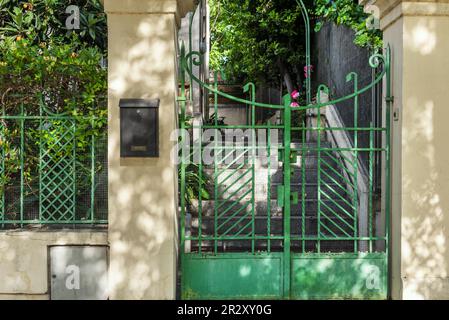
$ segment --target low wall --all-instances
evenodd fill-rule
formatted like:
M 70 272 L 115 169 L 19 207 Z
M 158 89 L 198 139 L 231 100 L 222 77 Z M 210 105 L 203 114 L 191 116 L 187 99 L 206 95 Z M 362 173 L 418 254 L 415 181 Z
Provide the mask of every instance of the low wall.
M 79 230 L 75 231 L 71 230 L 60 230 L 56 231 L 8 231 L 0 232 L 0 300 L 7 299 L 19 299 L 42 300 L 49 299 L 49 281 L 48 276 L 49 272 L 48 268 L 49 264 L 48 253 L 49 246 L 58 245 L 108 245 L 108 235 L 107 231 Z

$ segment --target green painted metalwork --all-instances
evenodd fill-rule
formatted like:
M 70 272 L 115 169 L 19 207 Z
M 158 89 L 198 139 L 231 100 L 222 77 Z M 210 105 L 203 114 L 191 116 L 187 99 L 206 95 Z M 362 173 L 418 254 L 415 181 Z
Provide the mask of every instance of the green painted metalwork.
M 283 256 L 278 253 L 249 255 L 236 253 L 231 255 L 215 255 L 206 257 L 194 255 L 186 255 L 184 258 L 184 286 L 182 294 L 182 299 L 227 299 L 231 298 L 246 299 L 251 299 L 256 296 L 261 299 L 276 299 L 282 296 L 283 286 Z M 221 275 L 214 277 L 204 277 L 209 274 Z
M 5 210 L 5 182 L 6 182 L 4 178 L 5 176 L 5 147 L 4 149 L 5 139 L 4 129 L 5 125 L 4 122 L 1 118 L 0 121 L 0 144 L 1 148 L 0 155 L 0 177 L 1 181 L 0 186 L 0 221 L 2 222 L 1 226 L 2 228 L 4 227 L 4 223 L 5 215 L 4 216 Z M 2 106 L 2 111 L 1 116 L 3 117 L 5 114 L 5 109 L 3 105 Z
M 8 114 L 3 104 L 0 119 L 0 141 L 3 146 L 8 145 L 8 155 L 3 147 L 1 152 L 0 171 L 1 186 L 0 191 L 0 226 L 7 229 L 22 228 L 28 225 L 106 225 L 107 221 L 106 193 L 98 193 L 99 182 L 97 176 L 100 171 L 96 166 L 106 166 L 106 163 L 99 163 L 97 151 L 98 144 L 96 134 L 91 134 L 90 138 L 91 142 L 87 153 L 81 154 L 77 144 L 77 117 L 67 113 L 55 114 L 48 108 L 41 95 L 38 102 L 29 106 L 23 103 L 17 108 L 18 114 Z M 97 120 L 106 121 L 94 116 L 87 116 L 83 119 L 90 122 L 93 129 Z M 106 188 L 107 180 L 103 179 L 101 188 Z M 10 133 L 18 131 L 18 139 Z M 103 141 L 104 154 L 100 154 L 105 157 L 105 142 Z M 30 161 L 35 156 L 37 163 Z M 4 132 L 8 129 L 9 133 Z
M 282 253 L 259 253 L 251 255 L 240 253 L 207 256 L 197 255 L 185 255 L 184 260 L 184 286 L 181 299 L 278 299 L 283 296 L 285 271 L 282 267 L 286 264 Z M 369 253 L 363 254 L 344 253 L 340 254 L 291 254 L 291 288 L 289 292 L 289 298 L 296 299 L 385 299 L 387 292 L 386 282 L 387 274 L 387 261 L 385 253 Z M 380 275 L 376 280 L 375 275 Z
M 290 270 L 291 266 L 290 262 L 291 246 L 291 221 L 290 217 L 291 205 L 291 166 L 290 162 L 291 144 L 291 134 L 290 130 L 291 120 L 291 111 L 290 107 L 291 101 L 290 95 L 286 95 L 284 98 L 284 131 L 283 152 L 284 160 L 283 158 L 284 192 L 284 245 L 284 265 L 283 298 L 290 298 Z
M 294 254 L 292 258 L 292 278 L 291 296 L 295 299 L 383 299 L 387 296 L 387 288 L 384 283 L 387 277 L 387 261 L 385 253 L 372 253 L 360 254 L 344 253 L 342 254 Z
M 180 66 L 181 90 L 179 95 L 181 139 L 188 148 L 182 148 L 182 159 L 189 161 L 194 150 L 187 133 L 196 130 L 203 139 L 208 129 L 215 129 L 213 142 L 200 141 L 200 154 L 210 150 L 214 161 L 207 164 L 200 161 L 200 177 L 211 176 L 212 186 L 200 184 L 197 189 L 211 188 L 212 199 L 203 199 L 201 191 L 189 206 L 185 200 L 187 163 L 181 162 L 180 189 L 181 290 L 183 298 L 215 299 L 220 298 L 281 298 L 285 299 L 326 298 L 388 298 L 388 266 L 390 223 L 390 107 L 390 58 L 389 47 L 384 54 L 375 54 L 369 58 L 369 65 L 376 70 L 382 66 L 372 83 L 360 88 L 357 74 L 353 72 L 346 75 L 346 80 L 353 83 L 352 93 L 340 98 L 329 97 L 329 90 L 324 84 L 316 88 L 316 102 L 312 104 L 309 25 L 307 11 L 302 1 L 298 0 L 306 26 L 306 103 L 293 108 L 289 94 L 284 96 L 283 105 L 269 104 L 256 101 L 256 86 L 252 83 L 245 85 L 243 91 L 250 94 L 248 100 L 235 97 L 219 90 L 217 73 L 213 84 L 203 83 L 192 70 L 202 64 L 202 54 L 194 51 L 186 52 L 183 44 L 181 50 Z M 359 127 L 359 96 L 380 84 L 383 79 L 387 82 L 385 110 L 387 122 L 382 126 Z M 186 76 L 197 84 L 213 102 L 215 118 L 213 123 L 194 125 L 186 123 Z M 219 124 L 218 98 L 225 98 L 248 107 L 248 120 L 243 124 Z M 265 134 L 269 146 L 276 146 L 277 157 L 261 143 L 259 135 L 239 145 L 220 144 L 227 130 L 256 130 Z M 326 109 L 337 108 L 346 100 L 353 103 L 354 123 L 352 127 L 333 127 L 328 124 Z M 374 155 L 384 155 L 385 163 L 384 195 L 375 206 L 383 208 L 381 212 L 375 211 L 373 182 L 374 168 Z M 256 121 L 256 109 L 278 112 L 281 120 L 276 123 Z M 269 158 L 265 165 L 258 165 L 254 154 L 266 149 Z M 347 135 L 351 145 L 342 145 L 336 141 L 336 135 Z M 316 117 L 315 122 L 307 123 L 303 117 L 304 111 Z M 374 136 L 378 133 L 383 134 L 383 146 L 376 145 Z M 360 144 L 360 135 L 369 135 L 369 145 Z M 376 220 L 384 221 L 384 230 L 377 229 Z M 367 155 L 367 167 L 364 171 L 363 153 Z M 328 94 L 329 100 L 322 99 L 323 93 Z M 292 119 L 302 119 L 298 125 Z M 276 169 L 277 161 L 281 167 Z

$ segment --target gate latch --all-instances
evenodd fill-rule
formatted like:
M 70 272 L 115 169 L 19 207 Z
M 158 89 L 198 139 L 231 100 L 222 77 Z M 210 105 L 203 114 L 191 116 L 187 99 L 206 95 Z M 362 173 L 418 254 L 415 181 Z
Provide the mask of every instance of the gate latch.
M 297 163 L 298 153 L 297 151 L 291 151 L 290 154 L 290 163 L 293 164 Z M 284 150 L 278 150 L 278 157 L 279 161 L 283 162 L 284 160 Z
M 285 189 L 284 185 L 278 185 L 277 188 L 277 203 L 278 207 L 284 207 L 285 204 L 284 199 Z M 296 205 L 297 205 L 299 201 L 298 192 L 291 192 L 290 194 L 290 198 L 291 204 Z
M 290 196 L 291 202 L 291 204 L 296 205 L 298 204 L 298 192 L 291 192 Z

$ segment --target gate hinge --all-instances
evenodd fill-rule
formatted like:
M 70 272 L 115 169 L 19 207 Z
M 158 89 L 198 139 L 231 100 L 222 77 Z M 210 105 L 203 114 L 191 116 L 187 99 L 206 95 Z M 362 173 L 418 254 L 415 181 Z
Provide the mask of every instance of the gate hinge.
M 388 96 L 390 97 L 385 97 L 385 101 L 391 103 L 395 102 L 394 101 L 394 96 Z

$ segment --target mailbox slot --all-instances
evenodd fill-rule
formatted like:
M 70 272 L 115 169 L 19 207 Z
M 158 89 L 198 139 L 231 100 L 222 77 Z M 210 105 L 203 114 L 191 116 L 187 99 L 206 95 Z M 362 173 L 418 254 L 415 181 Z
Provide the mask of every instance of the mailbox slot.
M 159 157 L 159 109 L 160 99 L 121 99 L 119 104 L 120 110 L 120 157 L 136 157 L 140 158 L 153 157 Z

